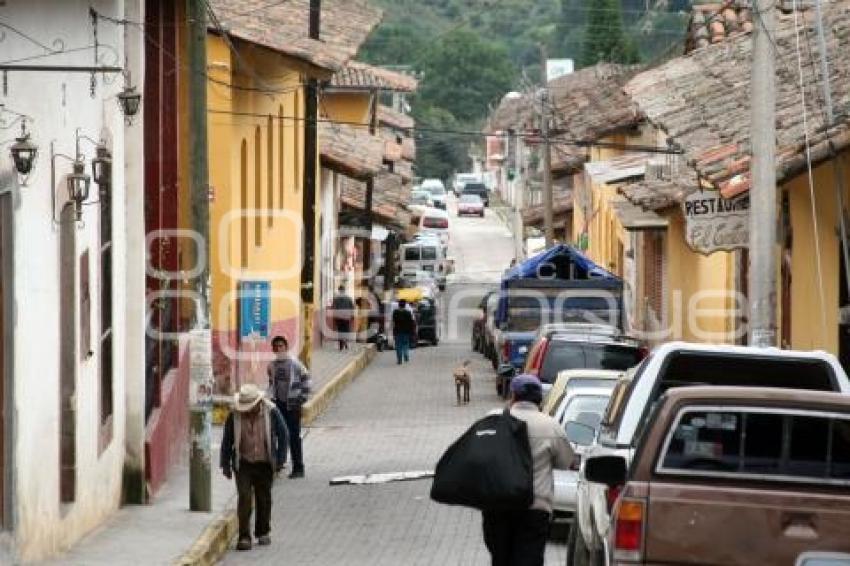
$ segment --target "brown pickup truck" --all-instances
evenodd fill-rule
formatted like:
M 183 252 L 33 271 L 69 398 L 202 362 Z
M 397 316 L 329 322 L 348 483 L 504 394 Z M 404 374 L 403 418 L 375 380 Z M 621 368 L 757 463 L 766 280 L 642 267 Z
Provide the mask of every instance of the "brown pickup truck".
M 670 389 L 659 402 L 641 438 L 629 469 L 623 456 L 611 455 L 591 457 L 584 463 L 587 480 L 623 488 L 612 512 L 612 526 L 605 548 L 609 564 L 687 565 L 794 565 L 803 554 L 813 552 L 850 553 L 850 397 L 844 394 L 781 389 L 702 386 Z

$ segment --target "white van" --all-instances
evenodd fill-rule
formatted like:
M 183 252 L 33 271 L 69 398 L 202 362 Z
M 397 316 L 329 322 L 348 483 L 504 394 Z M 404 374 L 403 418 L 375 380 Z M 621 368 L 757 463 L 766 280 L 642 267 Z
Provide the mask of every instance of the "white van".
M 434 208 L 428 208 L 422 214 L 419 225 L 419 232 L 432 233 L 438 235 L 442 243 L 447 245 L 449 241 L 449 216 L 447 211 Z
M 437 241 L 420 240 L 400 246 L 401 268 L 402 274 L 412 274 L 422 271 L 433 274 L 441 291 L 445 288 L 448 267 L 446 259 L 446 248 Z

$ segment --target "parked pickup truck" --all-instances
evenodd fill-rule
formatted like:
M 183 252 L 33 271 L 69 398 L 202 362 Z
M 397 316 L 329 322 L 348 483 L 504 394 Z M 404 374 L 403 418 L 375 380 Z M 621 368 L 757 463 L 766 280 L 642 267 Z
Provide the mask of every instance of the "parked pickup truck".
M 850 381 L 835 357 L 825 352 L 810 352 L 748 347 L 671 342 L 658 347 L 636 369 L 625 396 L 607 408 L 595 443 L 585 450 L 584 459 L 604 455 L 622 456 L 629 464 L 635 453 L 637 443 L 651 422 L 650 416 L 662 396 L 669 388 L 705 385 L 746 387 L 765 387 L 850 393 Z M 590 564 L 603 564 L 610 527 L 610 510 L 619 493 L 618 488 L 587 481 L 582 463 L 577 487 L 576 522 L 572 531 L 568 553 L 577 555 L 575 564 L 582 564 L 585 557 Z
M 630 466 L 622 455 L 597 456 L 586 460 L 584 472 L 588 481 L 601 482 L 621 491 L 612 511 L 612 525 L 605 543 L 607 564 L 791 565 L 812 552 L 847 553 L 850 548 L 850 397 L 842 394 L 791 389 L 733 387 L 688 387 L 672 389 L 660 397 L 639 441 Z M 844 562 L 825 561 L 818 564 L 839 564 Z

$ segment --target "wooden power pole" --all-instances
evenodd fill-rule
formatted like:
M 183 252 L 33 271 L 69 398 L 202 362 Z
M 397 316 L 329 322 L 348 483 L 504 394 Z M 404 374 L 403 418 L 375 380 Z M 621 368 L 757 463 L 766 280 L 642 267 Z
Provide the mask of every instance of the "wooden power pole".
M 775 56 L 772 43 L 775 30 L 775 0 L 754 0 L 754 17 L 751 101 L 752 185 L 750 193 L 750 215 L 749 236 L 750 258 L 749 275 L 750 345 L 766 347 L 776 345 L 776 235 L 777 213 L 775 157 Z
M 541 68 L 543 87 L 541 93 L 540 129 L 543 140 L 543 200 L 544 222 L 545 244 L 547 249 L 553 246 L 554 242 L 553 211 L 553 196 L 551 172 L 551 146 L 549 128 L 550 124 L 549 99 L 547 68 L 548 55 L 545 45 L 541 45 Z
M 312 337 L 314 309 L 315 269 L 315 216 L 318 152 L 317 130 L 318 118 L 318 80 L 309 77 L 306 88 L 304 131 L 304 157 L 305 161 L 303 183 L 303 225 L 304 251 L 301 276 L 302 324 L 302 339 L 301 358 L 306 367 L 311 368 Z M 320 40 L 320 30 L 321 0 L 309 0 L 309 38 Z
M 200 299 L 195 306 L 195 318 L 190 343 L 191 363 L 190 418 L 190 509 L 194 511 L 211 512 L 211 460 L 212 358 L 209 298 L 209 259 L 195 279 L 195 290 Z M 207 17 L 205 0 L 186 0 L 186 11 L 189 22 L 188 54 L 189 58 L 189 123 L 191 171 L 191 215 L 193 228 L 206 250 L 197 250 L 196 259 L 202 257 L 209 258 L 209 215 L 206 62 Z

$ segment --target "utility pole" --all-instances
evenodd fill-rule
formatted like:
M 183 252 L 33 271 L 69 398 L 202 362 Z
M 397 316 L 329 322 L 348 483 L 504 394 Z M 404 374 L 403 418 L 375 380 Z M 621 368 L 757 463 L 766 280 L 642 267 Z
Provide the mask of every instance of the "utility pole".
M 752 187 L 750 193 L 750 231 L 749 238 L 750 254 L 749 279 L 750 301 L 750 345 L 763 347 L 774 346 L 776 342 L 776 237 L 777 210 L 775 157 L 775 55 L 773 51 L 772 40 L 775 30 L 775 0 L 755 0 L 754 10 L 753 49 L 751 99 Z
M 543 85 L 541 96 L 540 128 L 543 139 L 543 200 L 545 243 L 547 249 L 553 246 L 554 242 L 553 211 L 553 198 L 551 172 L 551 144 L 549 136 L 549 98 L 547 68 L 548 59 L 546 46 L 541 44 L 542 81 Z
M 194 279 L 195 290 L 200 298 L 195 306 L 195 317 L 190 344 L 191 363 L 190 416 L 190 509 L 194 511 L 211 512 L 211 458 L 212 359 L 209 298 L 209 260 L 202 264 L 202 272 Z M 205 0 L 186 0 L 186 12 L 189 23 L 188 53 L 189 57 L 189 122 L 191 173 L 191 216 L 193 228 L 205 250 L 198 249 L 196 259 L 202 257 L 209 258 L 209 212 L 206 65 L 207 16 Z
M 523 260 L 525 255 L 524 244 L 524 228 L 522 216 L 522 211 L 524 207 L 524 192 L 519 177 L 519 162 L 521 149 L 519 146 L 520 137 L 516 135 L 515 130 L 509 129 L 507 137 L 507 141 L 509 161 L 508 166 L 514 171 L 513 177 L 510 181 L 513 189 L 514 217 L 514 239 L 515 251 L 514 256 L 519 263 Z
M 370 235 L 364 240 L 363 266 L 364 276 L 368 276 L 369 271 L 372 267 L 371 248 L 371 235 L 373 224 L 373 207 L 374 177 L 370 176 L 366 182 L 365 206 L 366 228 Z M 370 114 L 369 135 L 375 136 L 377 129 L 377 116 L 378 98 L 379 94 L 377 90 L 372 90 L 372 102 Z
M 302 319 L 302 341 L 301 358 L 306 367 L 311 368 L 312 336 L 314 309 L 315 265 L 314 261 L 316 228 L 315 223 L 316 179 L 318 156 L 317 130 L 318 114 L 318 81 L 314 78 L 309 78 L 306 86 L 304 132 L 304 157 L 305 161 L 303 183 L 303 251 L 301 281 Z M 310 39 L 320 40 L 320 30 L 321 0 L 309 0 L 309 23 L 308 34 Z

